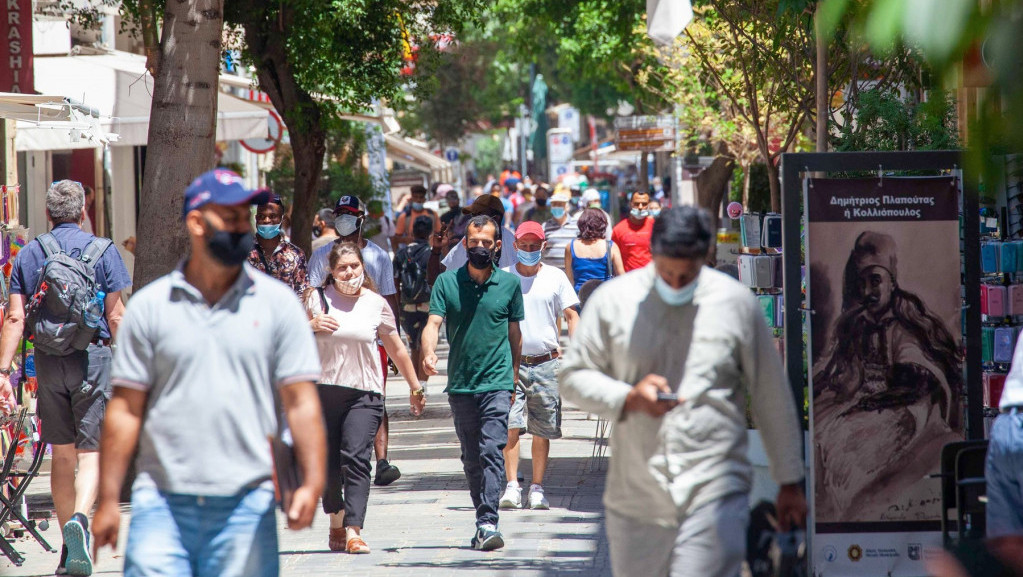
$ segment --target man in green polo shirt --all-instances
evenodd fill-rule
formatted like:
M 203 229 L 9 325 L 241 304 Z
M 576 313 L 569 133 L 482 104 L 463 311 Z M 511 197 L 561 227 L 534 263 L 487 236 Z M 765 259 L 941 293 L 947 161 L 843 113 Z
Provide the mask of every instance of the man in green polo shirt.
M 497 530 L 499 497 L 505 481 L 503 450 L 507 440 L 508 416 L 517 379 L 522 340 L 519 323 L 524 317 L 523 298 L 518 277 L 493 266 L 494 253 L 500 248 L 499 228 L 494 220 L 485 215 L 477 215 L 468 222 L 464 242 L 468 258 L 466 266 L 440 274 L 432 289 L 429 318 L 422 335 L 423 364 L 427 375 L 437 375 L 435 349 L 441 323 L 447 318 L 447 336 L 450 347 L 448 363 L 448 397 L 461 447 L 461 458 L 475 509 L 477 530 L 471 542 L 473 548 L 486 551 L 504 547 L 503 535 Z

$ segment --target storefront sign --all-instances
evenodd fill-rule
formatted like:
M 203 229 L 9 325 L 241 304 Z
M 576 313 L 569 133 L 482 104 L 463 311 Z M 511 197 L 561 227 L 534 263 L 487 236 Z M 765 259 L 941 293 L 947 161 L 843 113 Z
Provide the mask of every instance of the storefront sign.
M 34 94 L 32 20 L 32 0 L 0 0 L 3 10 L 0 16 L 4 25 L 2 29 L 6 31 L 0 50 L 0 92 L 10 92 L 28 94 Z
M 670 116 L 633 116 L 631 117 L 617 117 L 614 122 L 616 130 L 615 144 L 618 151 L 643 152 L 671 151 L 675 150 L 675 119 Z
M 807 180 L 805 184 L 809 315 L 811 479 L 810 485 L 813 574 L 828 577 L 871 575 L 909 576 L 928 574 L 923 563 L 942 546 L 940 532 L 941 480 L 928 476 L 939 471 L 942 446 L 963 439 L 960 268 L 957 182 L 953 177 Z

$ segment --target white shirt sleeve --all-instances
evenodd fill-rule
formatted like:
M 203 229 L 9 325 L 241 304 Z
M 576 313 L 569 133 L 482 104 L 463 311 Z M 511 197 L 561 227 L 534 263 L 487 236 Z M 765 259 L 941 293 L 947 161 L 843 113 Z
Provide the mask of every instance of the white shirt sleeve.
M 460 268 L 468 261 L 466 252 L 463 244 L 460 242 L 445 256 L 441 263 L 448 271 Z
M 560 305 L 558 310 L 559 314 L 565 309 L 575 306 L 580 304 L 580 300 L 574 288 L 568 279 L 567 275 L 559 268 L 551 267 L 558 274 L 557 285 L 558 296 Z
M 327 257 L 334 243 L 327 243 L 314 251 L 307 264 L 307 270 L 309 286 L 316 287 L 322 285 L 326 277 L 327 269 Z

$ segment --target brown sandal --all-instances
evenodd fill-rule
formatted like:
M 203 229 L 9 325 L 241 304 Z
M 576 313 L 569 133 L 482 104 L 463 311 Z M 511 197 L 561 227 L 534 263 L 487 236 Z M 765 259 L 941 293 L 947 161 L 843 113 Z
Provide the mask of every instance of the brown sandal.
M 347 550 L 346 537 L 346 529 L 342 527 L 340 528 L 331 528 L 329 531 L 329 539 L 328 544 L 330 551 L 339 552 Z
M 353 536 L 352 538 L 348 539 L 346 547 L 347 553 L 352 554 L 370 554 L 370 549 L 364 540 L 359 536 Z

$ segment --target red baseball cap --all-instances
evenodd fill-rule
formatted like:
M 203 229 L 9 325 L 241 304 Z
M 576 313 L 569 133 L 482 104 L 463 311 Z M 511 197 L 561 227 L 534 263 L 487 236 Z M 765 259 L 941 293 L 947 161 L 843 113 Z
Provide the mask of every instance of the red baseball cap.
M 515 235 L 516 241 L 527 235 L 532 234 L 538 237 L 542 240 L 545 240 L 545 233 L 542 225 L 534 221 L 524 221 L 516 228 Z

